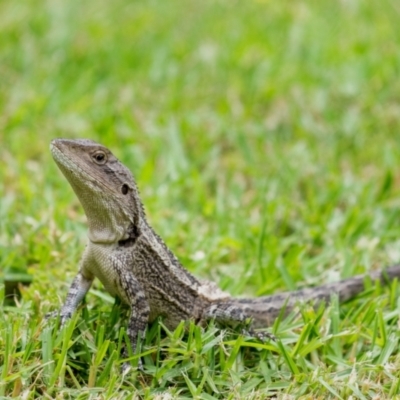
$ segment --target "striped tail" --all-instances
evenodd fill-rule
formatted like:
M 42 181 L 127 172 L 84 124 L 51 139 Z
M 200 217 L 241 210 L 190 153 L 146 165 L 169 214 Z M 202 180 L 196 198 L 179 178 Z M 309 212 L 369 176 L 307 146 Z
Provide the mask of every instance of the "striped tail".
M 285 314 L 289 312 L 300 302 L 313 302 L 315 306 L 323 302 L 329 302 L 333 295 L 338 296 L 340 302 L 344 302 L 354 297 L 358 294 L 364 291 L 365 287 L 364 283 L 369 279 L 372 281 L 379 281 L 384 285 L 388 284 L 395 279 L 400 277 L 400 265 L 395 265 L 382 270 L 360 275 L 334 283 L 327 284 L 312 288 L 307 288 L 292 292 L 285 292 L 259 298 L 229 299 L 229 303 L 239 308 L 247 315 L 253 319 L 253 327 L 258 328 L 270 326 L 281 312 L 282 308 L 285 308 Z

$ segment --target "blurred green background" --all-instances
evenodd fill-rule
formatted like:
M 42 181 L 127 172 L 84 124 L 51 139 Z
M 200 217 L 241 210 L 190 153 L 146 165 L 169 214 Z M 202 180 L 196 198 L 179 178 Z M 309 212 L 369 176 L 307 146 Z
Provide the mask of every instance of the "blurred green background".
M 35 279 L 24 298 L 34 302 L 33 316 L 59 304 L 75 272 L 86 238 L 85 218 L 77 199 L 53 163 L 48 147 L 52 137 L 91 138 L 107 146 L 134 172 L 151 223 L 187 268 L 200 277 L 214 279 L 222 288 L 236 294 L 264 295 L 277 290 L 289 290 L 304 284 L 319 284 L 400 260 L 399 224 L 400 160 L 400 54 L 399 3 L 387 0 L 349 1 L 166 1 L 86 0 L 20 1 L 2 0 L 0 10 L 0 268 L 28 269 Z
M 88 137 L 107 145 L 127 164 L 137 178 L 151 222 L 190 268 L 206 269 L 203 274 L 221 274 L 221 279 L 232 280 L 222 264 L 237 263 L 249 272 L 241 283 L 260 277 L 254 290 L 262 292 L 280 281 L 265 282 L 266 275 L 281 279 L 276 271 L 277 259 L 291 249 L 295 258 L 321 255 L 321 269 L 346 266 L 351 270 L 340 274 L 352 274 L 357 263 L 371 263 L 352 249 L 360 241 L 381 247 L 397 242 L 399 175 L 399 129 L 400 101 L 398 7 L 395 2 L 329 1 L 276 2 L 266 1 L 168 2 L 152 1 L 132 2 L 119 0 L 111 2 L 95 1 L 2 1 L 0 5 L 1 25 L 0 134 L 1 246 L 1 265 L 32 265 L 47 269 L 55 245 L 70 234 L 85 239 L 84 219 L 77 200 L 54 164 L 47 148 L 53 137 Z M 224 282 L 225 286 L 239 292 L 238 282 Z M 307 271 L 290 271 L 299 277 Z

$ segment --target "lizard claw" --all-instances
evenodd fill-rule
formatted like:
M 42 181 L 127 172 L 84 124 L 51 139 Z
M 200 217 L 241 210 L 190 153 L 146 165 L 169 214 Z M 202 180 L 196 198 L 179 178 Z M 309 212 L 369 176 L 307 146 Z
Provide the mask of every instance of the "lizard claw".
M 132 366 L 130 362 L 129 361 L 125 361 L 122 365 L 121 370 L 122 375 L 125 376 L 132 370 Z M 139 358 L 137 368 L 138 371 L 144 373 L 143 363 L 141 359 L 142 358 Z
M 68 319 L 70 319 L 72 315 L 72 313 L 61 313 L 58 311 L 54 311 L 45 314 L 45 320 L 47 321 L 49 320 L 57 317 L 60 316 L 60 326 L 63 327 Z
M 130 362 L 125 361 L 122 365 L 121 372 L 123 376 L 126 376 L 132 368 L 132 367 L 130 363 Z
M 262 331 L 255 331 L 252 329 L 243 329 L 242 332 L 244 335 L 249 336 L 253 338 L 255 338 L 263 342 L 267 341 L 267 339 L 275 341 L 277 340 L 276 336 L 268 332 Z
M 58 316 L 59 315 L 59 311 L 51 311 L 53 312 L 46 313 L 44 317 L 46 321 L 47 320 L 52 319 Z

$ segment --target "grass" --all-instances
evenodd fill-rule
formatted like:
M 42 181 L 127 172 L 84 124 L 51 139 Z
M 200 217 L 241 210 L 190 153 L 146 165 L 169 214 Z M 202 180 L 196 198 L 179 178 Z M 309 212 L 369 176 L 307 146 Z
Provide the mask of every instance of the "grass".
M 56 321 L 43 321 L 46 313 L 60 308 L 86 242 L 85 218 L 78 201 L 52 160 L 47 146 L 53 137 L 88 137 L 104 143 L 134 172 L 151 223 L 187 268 L 198 277 L 212 279 L 231 294 L 256 296 L 333 281 L 400 261 L 400 151 L 398 23 L 400 9 L 394 1 L 315 2 L 227 1 L 207 2 L 99 0 L 54 2 L 5 0 L 0 3 L 1 40 L 0 55 L 0 267 L 3 272 L 11 268 L 29 272 L 34 280 L 15 307 L 3 306 L 0 313 L 0 398 L 125 399 L 129 398 L 262 399 L 268 398 L 337 399 L 400 398 L 399 312 L 398 283 L 386 288 L 371 286 L 360 298 L 343 305 L 335 303 L 315 310 L 305 305 L 300 314 L 277 320 L 273 328 L 280 341 L 263 345 L 232 331 L 219 330 L 211 323 L 205 330 L 186 322 L 170 333 L 159 323 L 149 328 L 142 351 L 146 374 L 135 372 L 124 380 L 119 373 L 119 350 L 125 339 L 123 313 L 97 282 L 86 299 L 87 304 L 63 330 Z

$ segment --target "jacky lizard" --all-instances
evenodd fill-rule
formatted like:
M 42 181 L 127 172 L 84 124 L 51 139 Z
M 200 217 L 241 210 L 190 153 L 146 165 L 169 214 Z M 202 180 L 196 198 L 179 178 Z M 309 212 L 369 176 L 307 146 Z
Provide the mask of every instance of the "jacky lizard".
M 61 311 L 61 323 L 65 322 L 73 313 L 89 289 L 95 277 L 99 278 L 108 292 L 130 306 L 130 314 L 127 331 L 133 351 L 135 351 L 138 337 L 143 337 L 147 324 L 160 316 L 168 328 L 173 329 L 183 320 L 193 319 L 198 324 L 213 318 L 221 324 L 233 325 L 251 320 L 250 334 L 260 337 L 252 328 L 269 327 L 285 306 L 288 312 L 300 301 L 327 302 L 335 293 L 342 302 L 364 290 L 365 274 L 338 282 L 301 290 L 252 299 L 237 299 L 222 291 L 213 282 L 202 282 L 188 272 L 154 231 L 147 221 L 136 183 L 130 172 L 106 147 L 88 139 L 56 139 L 51 142 L 51 153 L 58 166 L 69 182 L 79 199 L 87 216 L 88 232 L 88 243 L 80 261 L 79 272 L 73 281 Z M 372 272 L 368 274 L 372 280 L 379 280 L 383 283 L 400 276 L 400 264 L 379 272 Z M 130 363 L 125 363 L 123 368 L 128 368 Z

